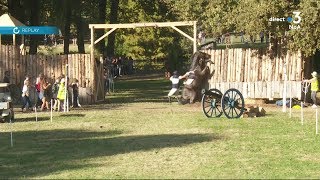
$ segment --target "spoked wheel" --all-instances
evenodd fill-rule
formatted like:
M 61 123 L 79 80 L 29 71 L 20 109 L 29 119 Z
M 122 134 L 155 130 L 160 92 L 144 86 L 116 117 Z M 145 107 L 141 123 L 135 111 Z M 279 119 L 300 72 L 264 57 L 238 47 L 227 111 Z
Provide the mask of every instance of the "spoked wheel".
M 209 91 L 212 93 L 204 93 L 202 97 L 202 108 L 205 115 L 210 118 L 211 117 L 220 117 L 222 114 L 223 113 L 221 105 L 221 101 L 222 93 L 217 89 L 210 89 Z
M 222 109 L 224 113 L 229 119 L 234 118 L 239 118 L 243 113 L 245 109 L 244 108 L 244 99 L 242 95 L 239 90 L 233 88 L 226 91 L 222 98 Z

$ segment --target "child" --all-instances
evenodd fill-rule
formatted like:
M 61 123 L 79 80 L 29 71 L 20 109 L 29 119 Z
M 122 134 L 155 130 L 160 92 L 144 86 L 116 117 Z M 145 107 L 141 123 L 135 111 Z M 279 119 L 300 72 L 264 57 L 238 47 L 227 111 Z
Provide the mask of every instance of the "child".
M 63 77 L 60 82 L 59 88 L 57 96 L 58 102 L 58 111 L 62 110 L 61 109 L 61 105 L 62 106 L 66 97 L 65 81 L 65 80 Z
M 168 94 L 169 102 L 171 102 L 171 99 L 170 99 L 175 93 L 177 96 L 178 92 L 179 84 L 180 77 L 179 79 L 178 72 L 176 71 L 174 71 L 173 74 L 174 75 L 170 77 L 170 81 L 172 82 L 172 88 Z
M 52 94 L 53 94 L 52 98 L 54 102 L 53 109 L 53 110 L 57 111 L 58 100 L 57 97 L 59 89 L 60 78 L 59 80 L 59 78 L 57 79 L 56 80 L 52 87 Z
M 43 86 L 44 80 L 44 76 L 41 72 L 41 75 L 40 73 L 36 80 L 35 89 L 36 87 L 37 96 L 36 107 L 40 106 L 41 108 L 42 104 L 42 100 L 44 96 Z
M 79 95 L 79 81 L 76 79 L 75 78 L 72 84 L 72 94 L 73 92 L 72 96 L 73 94 L 72 101 L 72 105 L 74 108 L 81 107 L 81 105 L 79 103 L 79 97 L 78 99 Z
M 47 81 L 47 78 L 44 78 L 42 86 L 43 90 L 43 95 L 42 102 L 41 111 L 46 110 L 44 109 L 49 109 L 49 99 L 51 99 L 51 92 L 50 88 L 51 84 Z
M 29 93 L 30 95 L 29 89 L 30 91 L 30 86 L 29 77 L 25 77 L 27 78 L 24 81 L 24 85 L 22 91 L 22 93 L 23 105 L 21 109 L 22 109 L 22 113 L 24 110 L 25 107 L 26 109 L 27 104 L 29 109 L 31 106 L 31 102 L 29 98 Z
M 311 73 L 312 77 L 310 80 L 304 80 L 304 82 L 310 82 L 311 84 L 311 98 L 313 102 L 312 108 L 317 108 L 316 96 L 317 92 L 319 89 L 319 85 L 317 77 L 317 72 L 315 71 Z

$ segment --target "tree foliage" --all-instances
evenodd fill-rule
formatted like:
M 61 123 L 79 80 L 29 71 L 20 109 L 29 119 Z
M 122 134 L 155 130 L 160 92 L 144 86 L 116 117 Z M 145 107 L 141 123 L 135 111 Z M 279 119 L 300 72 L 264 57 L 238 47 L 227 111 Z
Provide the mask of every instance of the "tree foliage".
M 320 44 L 318 39 L 320 38 L 320 2 L 316 0 L 204 0 L 156 0 L 152 1 L 140 0 L 101 0 L 97 1 L 93 0 L 37 0 L 35 6 L 33 0 L 0 0 L 0 12 L 4 13 L 8 12 L 25 23 L 28 21 L 36 25 L 55 25 L 59 27 L 66 41 L 73 35 L 79 39 L 79 52 L 84 52 L 84 47 L 81 43 L 89 39 L 90 32 L 88 28 L 88 23 L 124 23 L 147 22 L 187 21 L 194 20 L 198 22 L 198 30 L 205 30 L 207 37 L 217 37 L 228 32 L 239 32 L 243 31 L 247 34 L 257 35 L 261 31 L 272 34 L 286 44 L 289 49 L 302 51 L 307 55 L 312 55 L 320 49 Z M 104 46 L 107 45 L 107 55 L 120 54 L 124 54 L 132 57 L 135 59 L 157 59 L 173 57 L 177 59 L 181 58 L 192 51 L 192 43 L 187 39 L 172 29 L 168 28 L 137 28 L 133 29 L 118 29 L 108 37 L 106 44 L 103 42 L 99 45 L 100 53 L 104 52 Z M 289 30 L 287 26 L 291 25 L 287 21 L 283 22 L 269 22 L 269 18 L 274 17 L 293 17 L 292 11 L 300 11 L 302 19 L 299 30 Z M 181 29 L 191 35 L 193 28 L 183 27 Z M 34 13 L 39 14 L 38 19 L 33 16 Z M 65 53 L 68 53 L 68 47 L 65 47 Z M 99 32 L 100 37 L 104 32 Z M 178 53 L 178 56 L 171 54 Z M 172 52 L 173 48 L 177 52 Z

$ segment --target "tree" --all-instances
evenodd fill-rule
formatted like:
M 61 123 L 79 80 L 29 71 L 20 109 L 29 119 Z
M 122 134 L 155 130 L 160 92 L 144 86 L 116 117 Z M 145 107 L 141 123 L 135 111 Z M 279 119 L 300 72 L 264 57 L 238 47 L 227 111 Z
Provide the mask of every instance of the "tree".
M 84 25 L 82 17 L 82 1 L 78 2 L 73 3 L 76 4 L 74 10 L 74 20 L 76 25 L 77 31 L 77 40 L 78 52 L 81 53 L 85 53 L 84 42 L 84 29 L 83 27 Z
M 289 32 L 289 36 L 293 38 L 289 38 L 289 47 L 294 50 L 300 50 L 305 53 L 305 55 L 309 56 L 316 55 L 317 58 L 320 58 L 320 7 L 320 3 L 319 1 L 309 0 L 304 0 L 300 2 L 299 6 L 300 6 L 298 10 L 301 12 L 301 17 L 302 19 L 300 25 L 301 29 L 291 30 Z
M 112 23 L 117 23 L 118 21 L 118 14 L 119 4 L 119 0 L 111 0 L 110 14 L 110 18 L 109 22 Z M 108 36 L 107 53 L 108 56 L 112 56 L 114 55 L 115 41 L 115 31 Z
M 40 13 L 40 2 L 37 0 L 30 0 L 30 4 L 32 4 L 30 10 L 30 25 L 32 26 L 36 26 L 40 25 L 40 21 L 39 17 Z M 39 35 L 31 35 L 30 38 L 30 48 L 29 53 L 32 54 L 36 54 L 37 52 L 38 45 L 40 37 Z
M 107 6 L 106 0 L 102 0 L 98 1 L 98 7 L 99 11 L 98 11 L 99 16 L 98 21 L 99 19 L 99 23 L 104 24 L 106 21 L 106 4 Z M 105 39 L 102 39 L 99 43 L 98 49 L 100 53 L 104 53 L 105 45 Z M 104 30 L 97 30 L 97 34 L 99 38 L 100 37 L 104 34 Z
M 68 54 L 69 52 L 69 45 L 70 33 L 71 17 L 71 1 L 69 0 L 65 0 L 63 1 L 64 7 L 63 11 L 64 23 L 64 39 L 63 37 L 64 41 L 64 54 Z

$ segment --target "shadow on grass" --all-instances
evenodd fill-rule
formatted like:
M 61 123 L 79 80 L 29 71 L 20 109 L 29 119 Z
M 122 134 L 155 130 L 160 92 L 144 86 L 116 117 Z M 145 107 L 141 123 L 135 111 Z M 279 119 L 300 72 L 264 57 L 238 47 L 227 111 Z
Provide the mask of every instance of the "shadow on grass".
M 9 147 L 9 143 L 0 147 L 0 156 L 1 166 L 0 177 L 5 178 L 35 178 L 40 176 L 44 176 L 68 170 L 95 167 L 101 165 L 97 163 L 86 163 L 85 159 L 96 158 L 140 151 L 147 151 L 171 147 L 177 147 L 186 146 L 190 144 L 208 142 L 221 139 L 223 138 L 213 134 L 171 134 L 149 135 L 123 136 L 116 136 L 122 133 L 121 131 L 94 132 L 71 130 L 55 130 L 51 131 L 34 131 L 18 132 L 14 133 L 15 146 L 12 148 Z M 9 133 L 0 133 L 0 143 L 10 139 Z
M 86 114 L 82 114 L 78 113 L 80 114 L 72 113 L 68 113 L 66 114 L 62 114 L 59 116 L 64 117 L 84 117 L 85 115 Z
M 33 121 L 36 122 L 36 117 L 34 113 L 33 117 L 29 117 L 17 118 L 16 116 L 14 121 L 15 123 L 20 122 L 29 122 Z M 49 116 L 47 117 L 37 117 L 37 121 L 50 121 L 50 117 Z

